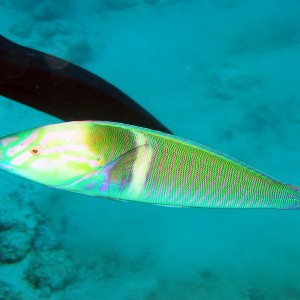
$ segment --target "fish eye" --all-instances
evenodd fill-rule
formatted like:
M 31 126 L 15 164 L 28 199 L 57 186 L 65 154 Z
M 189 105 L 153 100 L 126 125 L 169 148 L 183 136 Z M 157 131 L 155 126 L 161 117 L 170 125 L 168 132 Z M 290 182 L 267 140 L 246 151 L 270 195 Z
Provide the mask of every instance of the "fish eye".
M 41 146 L 37 145 L 33 146 L 29 149 L 29 150 L 32 155 L 37 155 L 41 154 L 43 150 Z

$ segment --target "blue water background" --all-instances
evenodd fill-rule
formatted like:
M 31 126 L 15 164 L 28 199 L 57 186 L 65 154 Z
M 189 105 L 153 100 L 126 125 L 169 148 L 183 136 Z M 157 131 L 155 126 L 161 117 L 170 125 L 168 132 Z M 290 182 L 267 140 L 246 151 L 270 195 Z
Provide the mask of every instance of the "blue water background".
M 0 33 L 19 43 L 70 60 L 99 75 L 114 84 L 151 112 L 177 135 L 211 147 L 245 162 L 285 182 L 300 186 L 300 2 L 291 0 L 245 1 L 238 0 L 184 1 L 144 1 L 140 0 L 116 1 L 66 1 L 6 0 L 0 11 Z M 60 232 L 64 247 L 72 253 L 73 260 L 80 266 L 94 266 L 83 270 L 84 276 L 65 290 L 52 293 L 50 299 L 219 299 L 300 299 L 299 277 L 300 273 L 300 211 L 252 210 L 176 209 L 139 204 L 116 202 L 53 190 L 1 172 L 1 198 L 15 190 L 25 199 L 31 199 L 45 217 L 53 223 L 65 220 L 64 230 Z M 0 110 L 0 136 L 37 126 L 59 122 L 56 119 L 1 97 Z M 21 266 L 0 266 L 0 276 L 7 280 L 23 289 Z M 103 274 L 103 256 L 117 266 L 112 275 L 104 278 L 96 274 Z

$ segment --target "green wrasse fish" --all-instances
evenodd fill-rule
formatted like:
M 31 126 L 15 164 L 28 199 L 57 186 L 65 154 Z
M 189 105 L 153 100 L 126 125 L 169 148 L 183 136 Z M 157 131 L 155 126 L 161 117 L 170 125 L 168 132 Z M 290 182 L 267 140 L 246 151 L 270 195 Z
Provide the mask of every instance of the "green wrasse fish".
M 127 201 L 134 201 L 166 206 L 185 207 L 233 208 L 279 208 L 284 209 L 300 207 L 300 192 L 299 188 L 281 182 L 236 160 L 204 146 L 171 135 L 148 129 L 118 123 L 91 121 L 77 121 L 46 126 L 25 131 L 5 137 L 0 140 L 0 167 L 8 171 L 37 182 L 60 189 L 88 195 Z

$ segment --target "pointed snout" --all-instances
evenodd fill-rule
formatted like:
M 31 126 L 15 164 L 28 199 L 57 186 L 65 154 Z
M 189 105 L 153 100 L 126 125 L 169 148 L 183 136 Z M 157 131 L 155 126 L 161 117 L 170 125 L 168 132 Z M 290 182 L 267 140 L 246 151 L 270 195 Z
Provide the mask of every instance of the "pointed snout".
M 4 149 L 3 144 L 1 139 L 0 142 L 0 166 L 1 168 L 4 163 L 5 163 L 4 158 Z
M 6 148 L 4 144 L 6 143 L 2 140 L 0 140 L 0 169 L 10 170 L 11 168 L 10 164 L 9 164 L 5 158 L 5 154 Z

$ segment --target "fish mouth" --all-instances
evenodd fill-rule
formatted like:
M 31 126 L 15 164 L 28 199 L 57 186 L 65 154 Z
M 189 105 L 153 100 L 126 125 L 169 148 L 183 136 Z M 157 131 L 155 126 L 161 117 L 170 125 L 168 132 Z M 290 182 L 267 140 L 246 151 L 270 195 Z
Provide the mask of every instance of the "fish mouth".
M 0 169 L 7 170 L 5 171 L 10 171 L 10 173 L 13 169 L 11 165 L 6 162 L 0 157 Z
M 3 169 L 7 171 L 11 171 L 13 169 L 11 165 L 5 161 L 3 154 L 3 150 L 1 148 L 1 144 L 0 146 L 0 169 Z

